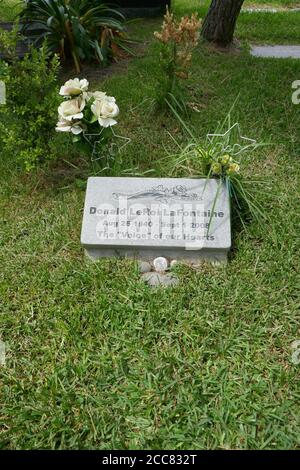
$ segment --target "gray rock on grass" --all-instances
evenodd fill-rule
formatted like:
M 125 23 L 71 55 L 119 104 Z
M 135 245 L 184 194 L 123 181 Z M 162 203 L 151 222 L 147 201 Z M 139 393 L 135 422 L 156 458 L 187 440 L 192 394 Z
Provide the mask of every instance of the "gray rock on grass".
M 140 261 L 139 264 L 139 269 L 142 274 L 145 273 L 150 272 L 152 268 L 151 269 L 151 264 L 149 262 L 145 261 Z
M 176 286 L 179 282 L 178 278 L 176 277 L 172 274 L 163 274 L 155 272 L 149 272 L 142 275 L 142 279 L 150 285 L 148 286 L 155 287 L 169 287 Z

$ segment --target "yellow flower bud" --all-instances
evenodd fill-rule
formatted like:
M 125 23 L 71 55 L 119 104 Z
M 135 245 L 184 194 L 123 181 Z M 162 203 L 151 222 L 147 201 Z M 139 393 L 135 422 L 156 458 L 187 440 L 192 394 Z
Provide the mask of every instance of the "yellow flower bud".
M 235 173 L 239 173 L 240 167 L 237 163 L 232 163 L 229 165 L 228 172 L 228 173 L 232 173 L 231 174 Z
M 220 160 L 222 165 L 226 165 L 232 160 L 230 156 L 227 153 L 225 156 L 224 154 L 221 158 L 221 160 Z
M 219 163 L 213 163 L 211 167 L 212 173 L 216 175 L 220 175 L 222 172 L 222 165 Z

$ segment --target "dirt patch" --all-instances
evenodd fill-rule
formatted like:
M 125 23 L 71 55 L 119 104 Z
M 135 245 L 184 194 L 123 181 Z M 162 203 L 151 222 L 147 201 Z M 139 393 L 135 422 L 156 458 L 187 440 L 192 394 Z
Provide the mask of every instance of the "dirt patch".
M 146 43 L 135 45 L 136 46 L 131 47 L 133 54 L 125 54 L 110 64 L 106 66 L 104 66 L 97 62 L 83 64 L 82 71 L 78 74 L 75 70 L 72 61 L 68 61 L 63 64 L 61 71 L 59 75 L 59 79 L 62 83 L 74 76 L 78 76 L 80 78 L 86 78 L 90 83 L 103 81 L 107 78 L 113 75 L 122 73 L 126 73 L 129 65 L 133 58 L 143 56 L 147 47 Z
M 74 76 L 81 78 L 86 78 L 90 82 L 97 82 L 105 80 L 108 77 L 115 74 L 120 73 L 126 72 L 128 66 L 131 60 L 131 57 L 127 57 L 118 60 L 117 62 L 114 62 L 107 66 L 103 66 L 97 62 L 92 63 L 83 65 L 82 70 L 79 74 L 76 72 L 71 61 L 65 62 L 63 66 L 59 75 L 59 79 L 62 83 Z
M 206 47 L 209 52 L 233 55 L 238 55 L 241 53 L 242 49 L 241 43 L 235 38 L 234 38 L 233 42 L 227 46 L 223 46 L 213 43 L 211 43 L 205 42 Z

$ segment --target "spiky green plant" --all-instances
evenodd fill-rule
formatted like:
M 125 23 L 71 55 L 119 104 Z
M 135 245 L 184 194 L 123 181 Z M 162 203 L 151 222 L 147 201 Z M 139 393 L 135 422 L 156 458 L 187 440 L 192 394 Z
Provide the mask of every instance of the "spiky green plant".
M 187 146 L 183 147 L 179 146 L 179 150 L 177 154 L 172 156 L 170 169 L 171 173 L 183 172 L 197 177 L 214 178 L 219 181 L 218 189 L 213 204 L 215 206 L 223 184 L 227 187 L 230 198 L 232 212 L 238 216 L 244 228 L 246 228 L 246 221 L 253 219 L 259 222 L 266 220 L 266 214 L 257 197 L 258 193 L 262 194 L 267 184 L 268 183 L 259 176 L 251 177 L 246 177 L 243 173 L 243 157 L 248 153 L 253 151 L 264 144 L 257 143 L 255 139 L 250 139 L 241 135 L 240 127 L 237 122 L 232 123 L 231 114 L 233 107 L 224 120 L 213 133 L 207 135 L 204 141 L 197 137 L 186 124 L 176 110 L 177 109 L 171 107 L 173 112 L 189 135 L 191 140 Z
M 122 48 L 128 51 L 127 43 L 131 42 L 125 34 L 125 18 L 120 12 L 107 5 L 100 0 L 26 0 L 24 7 L 20 14 L 20 18 L 23 23 L 23 30 L 30 34 L 30 27 L 34 24 L 40 32 L 36 40 L 47 38 L 47 42 L 51 51 L 60 53 L 61 58 L 72 57 L 76 71 L 80 73 L 82 61 L 87 61 L 95 59 L 102 63 L 106 63 L 110 56 L 116 53 L 116 49 Z

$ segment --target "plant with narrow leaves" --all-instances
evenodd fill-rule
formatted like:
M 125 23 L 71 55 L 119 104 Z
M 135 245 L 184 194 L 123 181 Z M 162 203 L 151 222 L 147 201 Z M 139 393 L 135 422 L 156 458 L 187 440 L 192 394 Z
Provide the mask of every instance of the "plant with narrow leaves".
M 216 195 L 213 203 L 212 214 L 221 190 L 222 186 L 226 186 L 230 198 L 232 211 L 238 218 L 245 229 L 246 227 L 246 222 L 251 219 L 260 222 L 267 220 L 266 213 L 259 202 L 258 195 L 263 193 L 266 186 L 267 182 L 258 176 L 246 178 L 242 170 L 242 160 L 245 155 L 264 145 L 258 143 L 254 140 L 246 137 L 241 136 L 240 127 L 237 122 L 232 123 L 230 111 L 223 122 L 218 127 L 214 133 L 208 134 L 204 142 L 191 131 L 175 108 L 171 107 L 172 111 L 189 135 L 191 140 L 187 146 L 182 147 L 176 142 L 180 149 L 179 152 L 171 157 L 170 172 L 183 172 L 184 176 L 187 172 L 193 176 L 217 179 L 219 183 Z
M 26 0 L 24 8 L 20 14 L 20 18 L 23 23 L 23 31 L 29 34 L 34 24 L 39 32 L 37 39 L 46 38 L 50 50 L 59 53 L 62 60 L 68 57 L 72 58 L 76 71 L 80 72 L 82 62 L 95 59 L 105 65 L 110 58 L 116 55 L 122 50 L 130 51 L 128 45 L 132 42 L 125 33 L 125 18 L 120 12 L 108 6 L 100 0 Z

